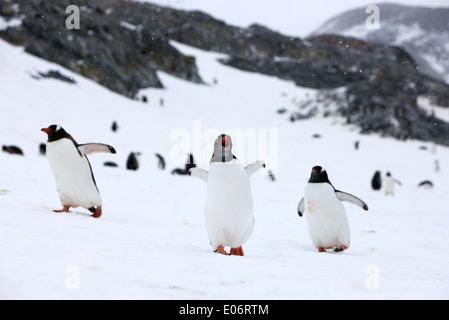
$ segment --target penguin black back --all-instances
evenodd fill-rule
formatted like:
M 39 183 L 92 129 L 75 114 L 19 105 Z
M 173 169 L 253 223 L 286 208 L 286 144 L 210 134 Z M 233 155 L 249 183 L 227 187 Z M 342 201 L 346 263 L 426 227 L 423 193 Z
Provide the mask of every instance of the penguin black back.
M 155 155 L 158 159 L 158 167 L 162 170 L 166 169 L 165 168 L 165 161 L 163 156 L 157 153 L 155 153 Z
M 381 188 L 382 183 L 381 182 L 381 175 L 380 171 L 377 170 L 374 175 L 371 181 L 372 189 L 375 190 L 380 190 Z
M 194 158 L 192 154 L 189 154 L 189 157 L 185 167 L 185 171 L 188 173 L 191 168 L 195 168 L 196 166 Z
M 137 158 L 137 154 L 133 152 L 131 152 L 128 157 L 127 162 L 127 166 L 126 164 L 127 169 L 132 170 L 137 170 L 139 166 Z
M 2 148 L 2 151 L 7 153 L 19 155 L 24 155 L 23 151 L 18 147 L 13 145 L 9 146 L 5 146 L 5 144 Z

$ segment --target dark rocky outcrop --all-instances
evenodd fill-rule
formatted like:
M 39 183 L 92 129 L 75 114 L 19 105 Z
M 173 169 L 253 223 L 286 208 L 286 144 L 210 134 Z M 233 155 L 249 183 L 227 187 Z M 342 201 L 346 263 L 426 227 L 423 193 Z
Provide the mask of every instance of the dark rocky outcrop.
M 133 98 L 139 89 L 149 87 L 162 87 L 155 70 L 161 70 L 187 80 L 198 83 L 202 82 L 197 70 L 194 57 L 185 56 L 169 44 L 169 39 L 164 34 L 164 25 L 155 27 L 154 18 L 158 16 L 154 6 L 146 6 L 142 4 L 112 0 L 92 1 L 75 0 L 71 2 L 59 0 L 52 1 L 34 0 L 26 0 L 14 1 L 16 10 L 11 9 L 12 1 L 1 0 L 0 5 L 0 14 L 7 12 L 6 18 L 22 17 L 22 26 L 6 28 L 0 35 L 4 39 L 15 44 L 24 46 L 27 52 L 56 63 L 95 81 L 114 91 Z M 70 15 L 64 11 L 69 4 L 80 7 L 80 29 L 66 29 L 66 20 Z

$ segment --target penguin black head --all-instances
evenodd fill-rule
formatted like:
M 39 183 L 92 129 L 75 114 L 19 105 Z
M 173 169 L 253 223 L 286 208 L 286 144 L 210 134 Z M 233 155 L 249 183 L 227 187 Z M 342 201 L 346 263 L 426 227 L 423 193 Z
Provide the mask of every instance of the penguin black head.
M 53 124 L 55 125 L 51 125 L 47 128 L 42 128 L 41 131 L 47 133 L 48 137 L 48 141 L 46 142 L 50 142 L 58 140 L 64 138 L 69 138 L 70 136 L 61 126 L 57 125 Z
M 225 134 L 220 134 L 217 138 L 214 143 L 214 152 L 211 159 L 211 163 L 214 162 L 228 162 L 236 158 L 232 153 L 232 142 L 231 137 Z
M 312 169 L 311 175 L 309 181 L 307 182 L 312 183 L 328 183 L 330 184 L 326 170 L 325 170 L 320 166 L 314 166 Z

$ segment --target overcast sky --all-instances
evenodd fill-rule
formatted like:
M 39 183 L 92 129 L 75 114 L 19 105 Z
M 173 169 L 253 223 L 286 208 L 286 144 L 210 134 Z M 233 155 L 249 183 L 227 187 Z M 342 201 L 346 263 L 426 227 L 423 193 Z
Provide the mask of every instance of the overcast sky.
M 246 27 L 253 23 L 257 22 L 287 35 L 303 37 L 308 35 L 320 26 L 323 22 L 332 17 L 348 10 L 361 7 L 365 7 L 376 2 L 364 0 L 311 0 L 307 1 L 301 0 L 137 0 L 151 2 L 166 6 L 171 6 L 182 9 L 191 10 L 197 9 L 208 13 L 217 18 L 225 21 L 230 24 L 238 26 Z M 428 7 L 449 7 L 449 0 L 397 0 L 390 3 Z

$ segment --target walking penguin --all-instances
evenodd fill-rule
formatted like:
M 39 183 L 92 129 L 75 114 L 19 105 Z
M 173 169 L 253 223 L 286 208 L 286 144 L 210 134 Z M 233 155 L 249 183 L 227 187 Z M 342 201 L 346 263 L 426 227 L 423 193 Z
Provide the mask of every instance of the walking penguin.
M 264 161 L 256 161 L 244 167 L 232 153 L 232 141 L 230 136 L 221 133 L 216 139 L 214 145 L 214 152 L 211 159 L 209 172 L 203 169 L 197 168 L 193 168 L 189 170 L 189 175 L 198 177 L 207 183 L 207 198 L 205 210 L 205 221 L 206 229 L 209 239 L 214 251 L 223 254 L 228 255 L 224 247 L 230 247 L 230 255 L 244 256 L 242 246 L 250 237 L 253 231 L 255 222 L 253 211 L 253 202 L 249 177 L 258 170 L 265 167 Z
M 312 170 L 310 178 L 305 188 L 304 195 L 298 206 L 298 215 L 301 217 L 305 215 L 308 232 L 312 242 L 319 252 L 324 252 L 328 249 L 333 249 L 337 252 L 347 249 L 350 245 L 350 231 L 344 207 L 340 201 L 347 201 L 359 206 L 367 211 L 368 207 L 366 203 L 353 195 L 335 189 L 328 178 L 327 172 L 320 166 L 315 166 Z
M 82 207 L 87 209 L 92 212 L 94 218 L 99 218 L 102 214 L 102 201 L 87 155 L 98 152 L 111 153 L 115 154 L 116 152 L 112 146 L 106 144 L 96 143 L 78 144 L 71 135 L 58 125 L 52 125 L 47 128 L 40 129 L 48 135 L 46 147 L 46 154 L 55 180 L 61 203 L 64 207 L 60 210 L 54 210 L 54 212 L 69 212 L 70 207 Z

